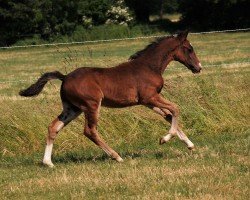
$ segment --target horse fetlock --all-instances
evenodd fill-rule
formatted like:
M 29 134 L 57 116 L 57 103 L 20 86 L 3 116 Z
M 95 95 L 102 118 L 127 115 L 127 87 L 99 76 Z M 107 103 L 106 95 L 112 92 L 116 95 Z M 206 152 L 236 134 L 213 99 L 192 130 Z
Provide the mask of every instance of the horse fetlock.
M 160 137 L 160 142 L 158 143 L 163 144 L 169 141 L 173 136 L 172 134 L 167 134 L 167 135 L 161 138 Z
M 169 134 L 173 136 L 177 135 L 177 129 L 172 128 L 169 130 Z
M 52 168 L 54 167 L 54 165 L 51 160 L 45 160 L 44 158 L 43 163 L 44 165 L 49 167 Z

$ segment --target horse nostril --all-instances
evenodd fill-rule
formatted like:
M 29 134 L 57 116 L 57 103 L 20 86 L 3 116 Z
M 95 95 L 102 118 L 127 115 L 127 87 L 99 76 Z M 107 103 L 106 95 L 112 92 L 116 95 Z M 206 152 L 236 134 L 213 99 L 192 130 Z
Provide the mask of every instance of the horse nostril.
M 192 73 L 200 73 L 202 69 L 201 68 L 196 66 L 197 67 L 194 67 L 192 71 L 194 72 Z

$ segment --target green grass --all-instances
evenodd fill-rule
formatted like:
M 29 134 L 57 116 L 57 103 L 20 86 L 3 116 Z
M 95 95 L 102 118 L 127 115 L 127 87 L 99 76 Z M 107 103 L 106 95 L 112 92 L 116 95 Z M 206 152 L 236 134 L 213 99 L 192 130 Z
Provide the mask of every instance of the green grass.
M 195 151 L 191 152 L 177 138 L 162 146 L 158 145 L 158 139 L 167 133 L 169 125 L 159 116 L 148 109 L 139 106 L 122 109 L 112 109 L 102 108 L 98 130 L 109 145 L 119 152 L 124 159 L 124 163 L 117 163 L 109 158 L 82 134 L 84 121 L 83 115 L 62 130 L 56 140 L 53 153 L 54 169 L 49 169 L 41 165 L 48 125 L 61 111 L 59 92 L 60 82 L 55 80 L 48 84 L 42 94 L 35 98 L 23 98 L 18 96 L 18 91 L 28 86 L 44 72 L 56 70 L 66 73 L 80 66 L 95 66 L 104 67 L 113 66 L 126 60 L 134 52 L 143 48 L 151 40 L 124 41 L 98 44 L 1 50 L 0 55 L 0 159 L 0 199 L 248 199 L 250 195 L 249 157 L 250 129 L 250 102 L 249 93 L 250 81 L 249 43 L 250 33 L 235 33 L 231 34 L 193 35 L 188 36 L 204 67 L 203 72 L 198 75 L 194 75 L 179 63 L 172 62 L 164 74 L 165 84 L 162 94 L 167 98 L 179 105 L 181 112 L 181 122 L 183 129 L 189 136 L 196 146 Z

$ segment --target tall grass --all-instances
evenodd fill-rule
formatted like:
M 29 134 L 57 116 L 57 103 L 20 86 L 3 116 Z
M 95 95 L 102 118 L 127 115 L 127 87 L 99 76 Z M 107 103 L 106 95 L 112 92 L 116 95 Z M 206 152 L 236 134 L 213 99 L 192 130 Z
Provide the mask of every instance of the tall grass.
M 121 109 L 112 109 L 102 108 L 98 129 L 102 136 L 108 144 L 118 151 L 125 160 L 124 164 L 118 164 L 111 160 L 99 149 L 82 134 L 84 121 L 83 116 L 81 116 L 62 130 L 55 141 L 53 160 L 57 167 L 54 171 L 39 166 L 43 154 L 48 125 L 61 111 L 61 104 L 59 95 L 60 81 L 53 81 L 48 84 L 42 94 L 35 98 L 23 98 L 18 96 L 18 91 L 30 85 L 42 72 L 51 71 L 56 69 L 65 73 L 81 66 L 97 66 L 102 67 L 113 66 L 126 60 L 133 52 L 142 48 L 149 42 L 145 40 L 125 42 L 107 43 L 91 45 L 63 47 L 48 47 L 28 49 L 6 50 L 0 51 L 0 107 L 1 111 L 0 120 L 0 160 L 0 195 L 5 199 L 45 198 L 56 199 L 98 199 L 249 199 L 249 122 L 250 112 L 249 89 L 250 67 L 248 55 L 249 50 L 249 33 L 190 36 L 191 41 L 204 67 L 202 74 L 195 76 L 183 66 L 177 63 L 172 63 L 164 74 L 165 84 L 162 92 L 165 97 L 179 105 L 181 112 L 180 124 L 195 144 L 197 149 L 193 152 L 189 152 L 181 142 L 174 139 L 165 145 L 159 147 L 158 139 L 167 133 L 169 126 L 162 118 L 150 110 L 140 106 Z

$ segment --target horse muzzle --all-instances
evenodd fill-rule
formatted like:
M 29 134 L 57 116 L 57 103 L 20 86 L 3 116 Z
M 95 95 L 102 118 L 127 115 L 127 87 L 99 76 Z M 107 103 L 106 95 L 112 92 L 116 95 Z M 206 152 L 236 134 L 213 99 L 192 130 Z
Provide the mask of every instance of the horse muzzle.
M 190 68 L 193 74 L 194 73 L 200 73 L 202 69 L 201 63 L 196 64 L 198 65 L 194 65 L 190 66 Z

